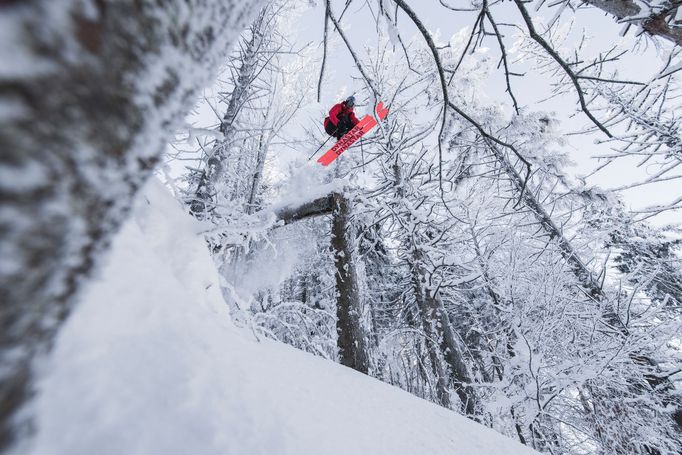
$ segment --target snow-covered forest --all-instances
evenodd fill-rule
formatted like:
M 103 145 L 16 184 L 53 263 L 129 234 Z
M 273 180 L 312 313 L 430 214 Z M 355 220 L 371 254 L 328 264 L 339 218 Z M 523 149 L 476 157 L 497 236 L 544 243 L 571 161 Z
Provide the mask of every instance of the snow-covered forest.
M 682 106 L 682 4 L 677 0 L 179 0 L 162 1 L 0 0 L 0 434 L 0 451 L 11 453 L 460 454 L 682 454 L 682 186 L 682 136 L 678 122 Z M 351 96 L 360 125 L 377 124 L 326 167 L 316 161 L 337 142 L 322 126 L 332 107 Z

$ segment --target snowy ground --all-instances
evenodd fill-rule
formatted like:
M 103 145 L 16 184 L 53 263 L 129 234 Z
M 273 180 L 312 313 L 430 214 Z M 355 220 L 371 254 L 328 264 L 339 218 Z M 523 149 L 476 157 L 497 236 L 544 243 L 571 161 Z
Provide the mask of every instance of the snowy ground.
M 108 262 L 82 295 L 82 301 L 61 332 L 50 360 L 42 366 L 39 397 L 32 404 L 38 430 L 29 447 L 19 447 L 20 453 L 46 454 L 298 454 L 385 454 L 512 455 L 536 452 L 451 412 L 354 371 L 270 340 L 257 341 L 249 330 L 234 328 L 217 285 L 218 277 L 201 237 L 194 234 L 196 226 L 160 183 L 154 179 L 137 199 L 133 215 L 115 239 Z

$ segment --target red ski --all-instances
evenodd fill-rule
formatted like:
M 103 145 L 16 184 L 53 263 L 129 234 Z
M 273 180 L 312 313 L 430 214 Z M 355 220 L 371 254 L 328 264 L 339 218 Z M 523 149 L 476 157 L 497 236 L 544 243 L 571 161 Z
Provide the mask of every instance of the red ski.
M 316 161 L 324 166 L 327 166 L 359 139 L 377 125 L 378 121 L 367 113 L 360 121 L 357 125 L 339 140 L 336 144 Z M 388 115 L 388 108 L 384 107 L 383 102 L 379 102 L 376 108 L 376 114 L 379 120 L 383 120 Z

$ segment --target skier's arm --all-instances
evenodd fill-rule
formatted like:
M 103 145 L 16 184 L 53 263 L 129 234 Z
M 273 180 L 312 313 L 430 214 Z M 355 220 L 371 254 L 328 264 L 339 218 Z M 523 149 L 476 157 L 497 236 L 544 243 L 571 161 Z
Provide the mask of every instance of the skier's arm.
M 339 121 L 338 116 L 341 112 L 342 110 L 342 106 L 341 104 L 337 104 L 332 107 L 332 108 L 329 113 L 329 117 L 331 121 L 334 126 L 338 126 Z
M 349 116 L 351 121 L 354 126 L 358 124 L 359 122 L 359 121 L 354 112 L 355 111 L 351 111 Z

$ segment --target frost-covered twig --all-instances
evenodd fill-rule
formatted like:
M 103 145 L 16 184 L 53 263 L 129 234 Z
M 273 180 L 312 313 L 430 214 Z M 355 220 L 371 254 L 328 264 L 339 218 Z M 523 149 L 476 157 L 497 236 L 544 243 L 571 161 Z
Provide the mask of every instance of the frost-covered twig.
M 579 99 L 581 109 L 585 114 L 608 138 L 613 137 L 609 130 L 593 115 L 588 107 L 585 99 L 583 90 L 580 84 L 578 76 L 566 62 L 565 60 L 560 57 L 558 53 L 536 30 L 533 22 L 529 14 L 524 5 L 523 0 L 514 0 L 515 3 L 522 16 L 528 30 L 530 36 L 534 40 L 552 57 L 568 76 L 575 88 L 576 93 Z
M 339 33 L 356 64 L 356 66 L 368 86 L 371 90 L 375 100 L 379 101 L 380 97 L 379 91 L 375 87 L 373 82 L 367 75 L 359 58 L 353 49 L 342 28 L 335 17 L 332 8 L 331 10 L 330 0 L 326 0 L 326 5 L 328 17 L 332 20 L 336 29 Z

